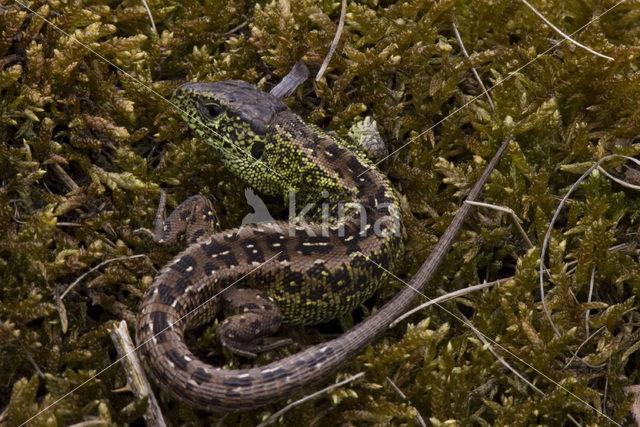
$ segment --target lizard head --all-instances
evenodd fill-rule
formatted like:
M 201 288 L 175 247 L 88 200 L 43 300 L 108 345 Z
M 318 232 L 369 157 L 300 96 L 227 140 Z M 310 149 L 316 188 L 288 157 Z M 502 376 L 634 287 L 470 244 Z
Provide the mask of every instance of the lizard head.
M 243 81 L 186 83 L 174 91 L 173 103 L 178 107 L 181 116 L 196 135 L 215 150 L 227 168 L 262 193 L 287 196 L 289 190 L 295 190 L 302 194 L 314 195 L 324 190 L 341 194 L 343 190 L 330 168 L 320 165 L 315 161 L 313 149 L 303 145 L 312 142 L 317 133 L 305 125 L 298 116 L 292 113 L 285 104 L 273 95 L 266 93 Z M 306 131 L 305 137 L 295 137 L 283 130 L 283 126 L 293 127 L 301 132 Z
M 241 81 L 224 81 L 220 82 L 204 82 L 188 83 L 181 86 L 174 92 L 174 101 L 181 110 L 181 115 L 191 129 L 207 143 L 223 155 L 227 152 L 251 157 L 255 160 L 259 160 L 264 150 L 265 138 L 271 121 L 275 114 L 281 111 L 287 110 L 286 105 L 277 98 L 256 88 L 247 82 Z
M 224 81 L 220 82 L 198 82 L 185 84 L 176 89 L 173 96 L 173 102 L 179 109 L 180 114 L 194 133 L 215 150 L 225 165 L 235 174 L 260 191 L 270 194 L 280 194 L 283 190 L 283 181 L 268 165 L 263 155 L 270 144 L 271 123 L 276 114 L 289 109 L 279 99 L 258 89 L 245 81 Z

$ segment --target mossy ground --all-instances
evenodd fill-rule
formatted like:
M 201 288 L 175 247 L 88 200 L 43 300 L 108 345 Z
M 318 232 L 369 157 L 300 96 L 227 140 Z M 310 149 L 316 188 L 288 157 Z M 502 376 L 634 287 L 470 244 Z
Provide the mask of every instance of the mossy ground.
M 542 310 L 536 268 L 540 245 L 558 201 L 583 171 L 605 154 L 640 154 L 640 29 L 637 3 L 623 2 L 576 34 L 578 40 L 615 60 L 602 59 L 566 42 L 552 48 L 559 37 L 518 0 L 349 1 L 344 32 L 326 75 L 319 83 L 307 82 L 287 103 L 308 121 L 343 134 L 360 115 L 373 114 L 391 150 L 401 149 L 382 165 L 404 198 L 409 247 L 402 277 L 409 277 L 426 257 L 501 140 L 511 134 L 515 139 L 483 193 L 485 201 L 513 208 L 536 247 L 529 250 L 509 217 L 486 209 L 476 209 L 427 294 L 434 296 L 483 281 L 512 276 L 508 283 L 444 304 L 451 313 L 469 318 L 480 331 L 518 357 L 497 350 L 541 392 L 533 390 L 504 367 L 460 320 L 440 308 L 431 308 L 392 330 L 339 372 L 340 378 L 365 369 L 366 378 L 286 413 L 282 424 L 414 425 L 416 411 L 435 426 L 455 419 L 459 425 L 569 425 L 568 413 L 582 425 L 612 424 L 593 407 L 622 424 L 630 424 L 632 397 L 624 389 L 638 381 L 640 322 L 635 296 L 640 292 L 640 266 L 637 247 L 639 195 L 595 173 L 580 186 L 552 229 L 545 300 L 561 336 L 557 337 Z M 117 359 L 107 332 L 114 321 L 124 319 L 132 326 L 142 292 L 172 253 L 131 232 L 153 223 L 159 188 L 167 188 L 171 207 L 197 191 L 216 198 L 223 227 L 236 226 L 248 211 L 238 179 L 229 175 L 206 146 L 191 136 L 173 108 L 163 101 L 178 84 L 190 80 L 244 79 L 268 90 L 301 58 L 317 71 L 335 34 L 341 4 L 335 1 L 148 1 L 159 35 L 153 32 L 147 12 L 140 1 L 68 0 L 27 2 L 46 22 L 12 0 L 0 0 L 0 398 L 1 423 L 17 426 Z M 108 424 L 140 423 L 140 409 L 129 392 L 116 391 L 126 384 L 121 367 L 114 366 L 34 419 L 30 425 L 65 425 L 98 418 Z M 577 31 L 616 3 L 612 0 L 573 2 L 545 0 L 533 4 L 568 34 Z M 161 395 L 165 414 L 172 424 L 207 425 L 220 417 L 194 411 Z M 281 404 L 261 410 L 225 416 L 222 425 L 253 425 Z M 104 260 L 141 253 L 150 257 L 110 263 L 89 275 L 60 301 L 59 296 L 75 279 Z M 496 110 L 490 108 L 471 72 L 474 66 L 490 90 Z M 375 306 L 387 300 L 402 284 L 396 282 L 378 294 Z M 451 27 L 455 21 L 471 58 L 464 58 Z M 638 174 L 620 162 L 614 172 L 633 181 Z M 404 392 L 410 404 L 390 386 L 387 376 Z M 71 39 L 70 34 L 96 52 L 99 57 Z M 592 304 L 586 303 L 593 280 Z

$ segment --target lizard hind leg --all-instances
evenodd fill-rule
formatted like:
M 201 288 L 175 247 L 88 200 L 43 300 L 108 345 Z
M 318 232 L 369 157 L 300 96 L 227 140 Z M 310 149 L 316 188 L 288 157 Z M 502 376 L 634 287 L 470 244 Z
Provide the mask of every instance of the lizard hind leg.
M 376 162 L 381 161 L 388 155 L 388 150 L 382 138 L 379 134 L 376 121 L 369 116 L 366 116 L 363 120 L 356 123 L 350 128 L 348 136 L 365 154 L 369 160 Z
M 270 350 L 291 343 L 290 339 L 283 339 L 268 344 L 264 344 L 264 338 L 273 334 L 279 329 L 282 319 L 280 310 L 274 301 L 265 293 L 254 289 L 244 288 L 232 288 L 222 293 L 223 308 L 226 318 L 219 326 L 217 332 L 218 337 L 223 346 L 232 353 L 247 357 L 255 357 L 258 353 Z

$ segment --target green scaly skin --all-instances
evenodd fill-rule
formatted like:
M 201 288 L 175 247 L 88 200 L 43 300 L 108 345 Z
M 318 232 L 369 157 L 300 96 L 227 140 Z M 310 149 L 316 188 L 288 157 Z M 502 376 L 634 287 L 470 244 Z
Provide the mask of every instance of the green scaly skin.
M 228 169 L 260 192 L 285 198 L 294 190 L 297 204 L 327 202 L 333 219 L 326 224 L 312 223 L 307 227 L 281 222 L 275 227 L 253 225 L 214 234 L 191 245 L 163 269 L 145 294 L 136 329 L 137 341 L 147 362 L 147 369 L 156 382 L 175 397 L 201 409 L 221 411 L 244 410 L 277 401 L 324 379 L 347 359 L 358 352 L 386 327 L 390 319 L 372 316 L 373 321 L 365 322 L 335 340 L 315 346 L 266 366 L 243 370 L 223 370 L 198 361 L 184 343 L 183 335 L 186 328 L 209 321 L 221 307 L 217 299 L 211 298 L 231 285 L 262 290 L 276 303 L 284 324 L 313 324 L 326 321 L 349 312 L 368 298 L 388 279 L 385 270 L 393 271 L 403 255 L 403 230 L 398 200 L 388 181 L 355 146 L 307 125 L 278 99 L 240 81 L 210 83 L 189 83 L 177 89 L 174 99 L 188 125 L 202 140 L 214 148 Z M 346 205 L 345 214 L 338 220 L 338 201 Z M 178 320 L 206 301 L 210 301 L 183 321 Z M 354 201 L 362 209 L 349 209 Z

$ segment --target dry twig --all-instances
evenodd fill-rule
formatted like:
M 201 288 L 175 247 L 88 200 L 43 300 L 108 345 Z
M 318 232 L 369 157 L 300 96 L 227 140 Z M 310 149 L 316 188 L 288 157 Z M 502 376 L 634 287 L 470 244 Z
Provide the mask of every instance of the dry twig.
M 341 12 L 338 26 L 337 30 L 328 52 L 315 79 L 317 82 L 321 79 L 334 53 L 343 31 L 344 23 L 346 12 L 346 0 L 342 0 Z
M 158 35 L 156 26 L 150 9 L 148 5 L 146 0 L 142 0 L 142 2 L 146 10 L 150 20 L 152 28 L 155 34 Z
M 148 407 L 143 417 L 148 425 L 162 427 L 166 426 L 158 403 L 143 370 L 142 366 L 136 354 L 136 348 L 133 343 L 128 331 L 126 322 L 120 321 L 118 325 L 110 331 L 110 335 L 122 362 L 127 378 L 127 382 L 137 399 L 143 399 L 148 396 Z
M 543 15 L 532 6 L 529 2 L 525 0 L 520 0 L 528 7 L 540 18 L 549 26 L 555 31 L 568 41 L 573 44 L 582 48 L 595 55 L 609 60 L 613 60 L 614 58 L 607 56 L 596 51 L 580 43 L 563 32 L 559 28 L 554 25 Z
M 490 95 L 489 94 L 486 88 L 475 67 L 471 67 L 472 71 L 482 90 L 485 95 L 492 110 L 495 110 L 495 106 Z M 452 23 L 453 30 L 456 37 L 463 53 L 466 58 L 469 59 L 469 56 L 464 45 L 455 23 Z

